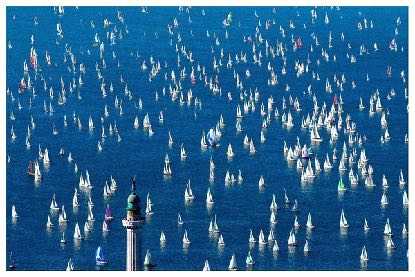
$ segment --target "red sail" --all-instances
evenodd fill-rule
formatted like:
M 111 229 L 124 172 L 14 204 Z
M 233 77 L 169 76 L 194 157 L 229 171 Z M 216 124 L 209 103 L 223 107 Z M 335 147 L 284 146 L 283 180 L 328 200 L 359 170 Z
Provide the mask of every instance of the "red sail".
M 302 42 L 300 37 L 298 37 L 297 42 L 297 46 L 300 47 L 302 46 Z

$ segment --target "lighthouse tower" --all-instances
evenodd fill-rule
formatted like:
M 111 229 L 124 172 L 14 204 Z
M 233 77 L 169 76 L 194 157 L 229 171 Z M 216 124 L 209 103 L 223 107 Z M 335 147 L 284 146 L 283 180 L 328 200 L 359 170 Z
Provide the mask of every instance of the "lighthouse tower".
M 132 179 L 132 191 L 128 198 L 127 209 L 127 215 L 125 219 L 123 219 L 123 225 L 126 229 L 127 233 L 127 237 L 126 266 L 126 271 L 134 271 L 138 270 L 138 266 L 141 266 L 140 259 L 141 261 L 141 243 L 140 228 L 142 223 L 142 219 L 140 215 L 140 199 L 136 192 L 136 188 L 135 179 Z

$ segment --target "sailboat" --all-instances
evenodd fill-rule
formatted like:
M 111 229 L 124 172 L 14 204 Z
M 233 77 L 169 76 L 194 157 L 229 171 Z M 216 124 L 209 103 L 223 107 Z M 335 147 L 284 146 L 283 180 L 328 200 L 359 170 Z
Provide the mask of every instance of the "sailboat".
M 233 153 L 231 144 L 229 142 L 227 153 L 228 158 L 232 158 L 234 155 L 234 153 Z
M 210 223 L 209 228 L 209 232 L 219 233 L 220 231 L 218 226 L 217 223 L 216 214 L 214 218 Z
M 297 216 L 298 215 L 295 215 L 294 222 L 294 227 L 297 229 L 301 226 L 298 221 Z
M 74 271 L 74 265 L 71 259 L 69 259 L 67 266 L 66 271 Z
M 96 255 L 95 260 L 96 258 L 96 264 L 99 265 L 107 265 L 108 263 L 104 257 L 103 253 L 102 248 L 103 247 L 99 246 L 96 251 Z
M 284 187 L 284 198 L 285 204 L 290 204 L 290 203 L 287 193 L 286 194 L 286 190 Z
M 249 251 L 246 259 L 246 263 L 248 266 L 256 264 L 255 263 L 255 262 L 252 257 L 251 254 L 251 252 Z
M 238 270 L 238 267 L 237 266 L 235 254 L 233 254 L 229 264 L 228 268 L 230 271 L 234 271 Z
M 308 240 L 306 240 L 305 245 L 303 249 L 304 252 L 306 253 L 311 251 L 310 247 L 309 246 Z
M 104 220 L 102 223 L 102 231 L 105 232 L 109 232 L 110 230 L 108 227 L 108 225 L 106 221 Z
M 217 136 L 214 130 L 214 128 L 211 128 L 207 134 L 206 138 L 207 138 L 208 141 L 211 146 L 216 146 L 217 144 Z
M 62 236 L 60 242 L 63 244 L 67 243 L 66 242 L 65 236 L 65 232 L 62 232 Z
M 178 225 L 182 225 L 184 222 L 182 219 L 180 214 L 178 212 Z
M 168 145 L 171 147 L 173 143 L 173 140 L 170 132 L 169 130 L 169 134 Z
M 262 229 L 260 231 L 258 242 L 260 245 L 263 244 L 267 244 L 267 243 L 264 236 Z
M 135 129 L 137 129 L 139 126 L 139 121 L 137 116 L 135 116 L 134 123 L 135 124 L 133 124 Z
M 50 217 L 48 214 L 48 220 L 46 225 L 48 228 L 52 228 L 53 227 L 53 223 L 52 225 Z
M 35 161 L 35 182 L 39 182 L 42 177 L 42 174 L 40 173 L 40 169 L 38 161 Z
M 183 237 L 183 243 L 186 244 L 190 244 L 191 243 L 189 239 L 187 234 L 187 230 L 185 229 Z
M 254 144 L 252 138 L 251 138 L 249 146 L 250 155 L 254 155 L 256 152 L 256 148 L 255 150 Z
M 293 204 L 292 211 L 294 212 L 298 212 L 299 211 L 297 199 L 294 200 L 294 206 Z
M 160 238 L 160 243 L 165 243 L 166 242 L 166 238 L 164 233 L 165 232 L 161 231 Z
M 276 198 L 274 193 L 273 195 L 272 202 L 270 206 L 270 209 L 273 210 L 278 210 L 279 208 L 276 202 Z
M 368 231 L 370 229 L 368 225 L 367 219 L 365 217 L 364 226 L 364 231 Z
M 78 222 L 77 221 L 75 228 L 74 235 L 74 239 L 80 240 L 84 239 L 83 238 L 81 234 Z
M 167 176 L 171 176 L 172 175 L 171 166 L 170 168 L 170 163 L 166 161 L 165 160 L 165 164 L 163 170 L 163 175 Z
M 89 224 L 87 220 L 84 225 L 84 232 L 91 232 L 92 230 L 92 228 Z
M 210 271 L 210 268 L 208 260 L 206 260 L 203 268 L 203 271 Z
M 342 210 L 340 220 L 340 228 L 348 228 L 349 226 L 346 219 L 344 215 L 344 212 L 342 208 Z
M 342 178 L 341 176 L 338 184 L 338 191 L 341 192 L 345 191 L 348 189 L 346 188 L 345 187 L 345 186 L 342 180 Z
M 206 142 L 205 135 L 205 134 L 204 130 L 202 135 L 201 142 L 201 148 L 203 149 L 207 147 L 208 146 Z
M 59 223 L 65 223 L 69 221 L 67 218 L 65 210 L 64 205 L 62 205 L 61 213 L 59 215 Z
M 47 148 L 45 148 L 43 156 L 43 160 L 44 164 L 49 164 L 50 162 L 50 161 Z
M 376 111 L 381 111 L 383 108 L 381 102 L 380 97 L 378 97 L 376 103 Z
M 183 143 L 181 145 L 181 159 L 185 159 L 187 157 L 186 152 L 184 148 Z
M 148 113 L 147 113 L 143 120 L 143 127 L 145 128 L 149 128 L 151 125 L 149 118 L 149 117 Z
M 310 136 L 312 141 L 319 142 L 323 141 L 322 140 L 322 139 L 319 134 L 317 128 L 317 126 L 314 122 L 313 127 L 312 131 L 311 129 L 311 134 Z
M 387 197 L 385 192 L 382 194 L 381 201 L 380 201 L 382 206 L 390 204 L 388 202 L 388 201 Z
M 258 183 L 259 187 L 264 187 L 265 186 L 265 182 L 263 176 L 261 175 Z
M 93 208 L 89 207 L 87 218 L 88 221 L 95 221 L 95 219 L 94 215 L 92 211 L 92 209 Z
M 274 243 L 273 249 L 273 253 L 276 254 L 279 252 L 279 248 L 277 240 L 275 240 Z
M 388 182 L 385 176 L 385 174 L 383 174 L 382 181 L 382 186 L 385 188 L 389 187 L 388 184 Z
M 361 262 L 365 262 L 369 260 L 368 257 L 367 252 L 365 246 L 364 246 L 361 252 L 360 258 Z
M 251 229 L 250 230 L 249 243 L 256 243 L 256 241 L 253 235 L 253 233 Z
M 218 246 L 224 246 L 225 244 L 223 237 L 223 236 L 221 233 L 218 240 Z
M 89 208 L 93 207 L 94 206 L 94 202 L 93 204 L 92 199 L 90 195 L 88 197 L 88 203 L 87 204 Z
M 276 224 L 278 222 L 277 219 L 276 212 L 275 214 L 274 210 L 271 211 L 270 219 L 270 223 L 272 224 Z
M 405 236 L 409 233 L 408 232 L 406 226 L 405 222 L 404 224 L 403 222 L 402 235 Z
M 298 245 L 296 239 L 295 234 L 292 229 L 291 229 L 288 241 L 288 246 L 296 246 Z
M 389 236 L 392 237 L 393 235 L 393 233 L 392 233 L 389 221 L 389 219 L 388 217 L 384 228 L 384 234 L 385 236 Z
M 238 118 L 242 118 L 243 117 L 240 106 L 239 104 L 237 107 L 236 117 Z
M 147 267 L 152 267 L 156 265 L 154 264 L 153 264 L 150 251 L 149 248 L 146 253 L 146 255 L 144 261 L 144 266 Z
M 268 242 L 271 243 L 274 241 L 275 241 L 274 233 L 272 228 L 270 228 L 270 231 L 268 237 Z
M 403 186 L 404 185 L 406 184 L 406 180 L 405 182 L 402 170 L 400 170 L 399 183 L 399 184 Z
M 16 211 L 16 209 L 14 205 L 12 205 L 12 217 L 15 218 L 19 217 L 19 216 Z
M 187 201 L 192 200 L 196 197 L 193 194 L 190 184 L 190 178 L 186 188 L 185 193 L 185 200 Z
M 402 200 L 403 198 L 403 203 L 404 207 L 408 207 L 409 203 L 409 202 L 406 190 L 405 190 L 403 194 Z
M 208 204 L 212 204 L 214 203 L 213 198 L 209 187 L 207 192 L 206 199 L 206 203 Z
M 52 200 L 51 199 L 50 209 L 55 210 L 59 210 L 59 208 L 56 202 L 55 198 L 55 194 L 54 193 Z
M 396 247 L 394 243 L 393 242 L 391 237 L 388 237 L 387 244 L 387 248 L 391 250 L 395 249 Z
M 307 227 L 307 228 L 311 229 L 315 227 L 312 223 L 311 215 L 309 212 L 306 225 Z

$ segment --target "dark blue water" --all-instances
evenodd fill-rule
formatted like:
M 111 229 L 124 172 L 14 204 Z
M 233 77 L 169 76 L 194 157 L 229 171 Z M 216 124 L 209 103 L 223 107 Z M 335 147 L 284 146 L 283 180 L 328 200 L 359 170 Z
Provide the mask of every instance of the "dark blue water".
M 408 129 L 407 99 L 403 95 L 408 83 L 401 82 L 400 71 L 408 72 L 408 9 L 404 7 L 367 7 L 317 8 L 318 18 L 312 25 L 310 7 L 283 7 L 274 9 L 270 7 L 207 7 L 203 17 L 201 7 L 180 10 L 176 7 L 150 7 L 147 14 L 136 8 L 66 7 L 64 16 L 55 15 L 52 7 L 7 7 L 7 38 L 14 46 L 7 50 L 7 86 L 15 98 L 14 102 L 7 96 L 7 153 L 12 161 L 7 166 L 7 255 L 13 250 L 16 268 L 20 270 L 64 270 L 70 257 L 78 270 L 97 270 L 94 259 L 96 247 L 102 246 L 109 264 L 102 270 L 125 270 L 126 233 L 121 221 L 125 214 L 126 200 L 130 192 L 130 176 L 136 176 L 144 214 L 146 194 L 150 193 L 154 214 L 147 218 L 141 232 L 141 257 L 150 248 L 157 270 L 201 270 L 207 258 L 212 270 L 227 270 L 230 258 L 235 253 L 239 267 L 244 270 L 250 228 L 257 239 L 261 228 L 267 238 L 270 229 L 269 206 L 274 192 L 280 207 L 274 232 L 280 248 L 279 255 L 273 255 L 272 244 L 251 249 L 255 263 L 254 270 L 407 270 L 408 238 L 401 233 L 403 223 L 408 224 L 408 214 L 402 203 L 402 194 L 408 187 L 398 185 L 400 168 L 408 178 L 408 145 L 403 142 Z M 334 74 L 347 78 L 342 95 L 345 111 L 357 125 L 358 133 L 368 138 L 363 145 L 374 171 L 375 188 L 369 190 L 362 181 L 354 188 L 345 180 L 348 189 L 341 197 L 336 189 L 339 177 L 338 161 L 330 172 L 320 172 L 312 183 L 302 184 L 294 163 L 288 166 L 283 154 L 284 141 L 293 148 L 297 135 L 302 143 L 310 144 L 309 132 L 300 129 L 301 118 L 312 112 L 312 96 L 304 93 L 311 84 L 320 106 L 325 102 L 330 109 L 334 93 L 341 94 L 333 79 Z M 298 97 L 303 111 L 297 113 L 292 109 L 295 127 L 289 131 L 272 115 L 272 121 L 266 132 L 266 143 L 260 144 L 261 116 L 258 108 L 271 94 L 282 115 L 282 97 Z M 81 207 L 74 211 L 71 204 L 74 188 L 78 187 L 79 173 L 89 171 L 93 188 L 91 192 L 96 220 L 91 233 L 79 244 L 75 245 L 72 238 L 76 221 L 80 223 L 82 234 L 87 215 L 87 192 L 80 191 L 79 200 Z M 242 123 L 244 132 L 236 134 L 236 105 L 241 104 L 233 75 L 234 69 L 239 73 L 248 92 L 257 88 L 261 94 L 256 111 L 245 116 Z M 164 75 L 174 70 L 177 77 L 184 66 L 188 75 L 181 83 L 184 94 L 191 88 L 194 96 L 202 100 L 202 108 L 172 102 Z M 200 79 L 192 86 L 189 77 L 192 65 L 196 72 L 197 63 L 205 67 L 208 78 L 217 76 L 212 67 L 214 56 L 219 63 L 221 47 L 224 52 L 218 80 L 223 95 L 213 95 Z M 37 94 L 29 108 L 31 89 L 19 94 L 18 87 L 23 74 L 23 60 L 29 61 L 32 34 L 41 72 L 37 77 L 31 66 L 29 72 Z M 387 118 L 391 141 L 381 145 L 380 112 L 369 118 L 369 98 L 377 89 L 380 93 L 383 105 L 390 113 Z M 226 123 L 218 149 L 200 150 L 200 136 L 218 121 L 221 113 Z M 295 232 L 300 246 L 289 254 L 287 240 L 295 219 L 290 207 L 283 204 L 284 187 L 292 201 L 297 198 L 301 210 L 297 216 L 302 226 Z M 48 148 L 51 162 L 48 170 L 41 161 L 42 180 L 38 185 L 26 173 L 27 164 L 38 157 L 38 144 Z M 328 132 L 321 128 L 322 143 L 313 147 L 323 167 L 325 154 L 337 148 L 339 157 L 348 135 L 339 130 L 339 140 L 330 146 Z M 275 48 L 278 41 L 286 45 L 287 75 L 281 75 L 282 57 L 265 57 L 265 39 Z M 256 53 L 262 52 L 262 67 L 253 64 L 251 43 L 242 41 L 244 37 L 254 37 L 259 19 L 264 43 L 257 45 Z M 59 226 L 57 213 L 51 213 L 48 206 L 54 193 L 59 206 L 64 204 L 70 220 L 69 224 Z M 226 246 L 217 248 L 217 238 L 208 233 L 209 222 L 216 213 Z M 387 218 L 391 221 L 396 249 L 388 252 L 382 231 Z M 133 129 L 134 116 L 138 116 L 140 125 L 148 112 L 155 134 L 150 137 L 141 127 Z M 114 217 L 108 234 L 103 234 L 101 227 L 107 202 L 111 205 Z M 120 187 L 110 199 L 103 199 L 103 187 L 112 175 Z M 85 64 L 84 85 L 69 93 L 69 84 L 74 76 L 78 80 L 80 63 Z M 110 115 L 104 121 L 107 135 L 101 152 L 97 152 L 97 141 L 101 140 L 101 119 L 106 104 Z M 224 179 L 227 170 L 236 175 L 240 168 L 244 177 L 243 183 L 225 186 Z M 387 195 L 390 203 L 385 209 L 380 206 L 383 172 L 389 181 Z M 306 63 L 308 53 L 310 57 L 309 71 L 297 79 L 294 65 L 297 60 Z M 92 46 L 95 33 L 105 42 L 104 57 L 107 67 L 103 69 L 98 47 Z M 253 156 L 242 146 L 245 134 L 254 138 L 257 154 Z M 105 34 L 116 26 L 124 37 L 111 46 Z M 161 63 L 161 71 L 149 82 L 150 56 Z M 105 80 L 108 95 L 103 99 L 95 68 L 97 62 Z M 31 114 L 37 124 L 30 137 L 31 148 L 26 150 L 25 137 Z M 164 156 L 167 152 L 170 157 L 173 175 L 169 180 L 163 177 Z M 267 86 L 269 60 L 278 76 L 278 86 Z M 196 198 L 191 204 L 185 204 L 184 191 L 189 178 Z M 57 104 L 61 76 L 65 83 L 67 102 L 62 107 Z M 340 234 L 339 217 L 343 207 L 350 226 L 348 232 Z M 70 48 L 78 63 L 76 72 L 71 71 L 69 54 L 64 64 L 65 45 Z M 116 121 L 122 141 L 118 143 L 116 135 L 108 135 L 108 127 Z M 370 260 L 363 268 L 358 257 L 365 244 Z M 374 26 L 358 32 L 357 23 L 365 16 Z M 303 47 L 293 52 L 290 34 L 302 39 Z M 205 195 L 210 186 L 215 203 L 211 209 L 206 208 Z M 179 51 L 182 44 L 193 53 L 193 65 Z M 308 233 L 305 227 L 308 211 L 312 214 L 315 229 Z M 209 157 L 215 162 L 215 182 L 209 182 Z M 235 63 L 235 53 L 246 52 L 248 63 Z M 229 162 L 226 156 L 226 147 L 231 142 L 236 156 Z M 54 105 L 55 112 L 51 115 L 43 110 L 43 100 Z M 222 21 L 231 10 L 233 18 L 231 25 L 224 29 Z M 192 243 L 183 249 L 182 238 L 185 228 Z M 57 40 L 56 25 L 60 21 L 65 37 Z M 180 143 L 185 145 L 188 156 L 183 162 L 180 158 Z M 66 160 L 70 151 L 80 170 L 74 174 L 74 164 Z M 116 95 L 122 103 L 123 115 L 113 106 Z M 20 217 L 13 223 L 10 211 L 13 203 Z M 175 17 L 180 25 L 169 35 L 167 26 L 172 24 Z M 80 131 L 72 119 L 74 111 L 84 126 Z M 324 92 L 327 77 L 332 82 L 333 94 Z M 389 51 L 389 42 L 395 37 L 399 51 Z M 93 132 L 88 132 L 88 119 L 91 114 L 96 127 Z M 313 251 L 304 256 L 303 248 L 306 238 Z M 320 56 L 323 48 L 331 55 L 329 64 Z M 45 227 L 49 213 L 55 226 L 51 231 Z M 233 69 L 225 69 L 229 52 L 234 62 Z M 258 187 L 258 180 L 262 174 L 267 185 L 262 191 Z M 68 244 L 60 245 L 61 231 L 66 231 Z M 159 237 L 163 229 L 167 240 L 165 246 L 160 246 Z M 123 93 L 126 83 L 133 94 L 133 101 Z M 369 55 L 358 55 L 361 43 L 369 50 Z M 364 99 L 366 110 L 358 111 L 359 96 Z M 186 222 L 182 228 L 177 225 L 178 211 Z M 393 87 L 397 95 L 389 101 L 385 97 Z M 369 221 L 370 232 L 363 232 L 364 217 Z M 173 134 L 173 148 L 168 147 L 168 130 Z M 122 11 L 125 21 L 123 25 L 117 18 L 117 10 Z M 50 53 L 52 65 L 48 66 L 45 60 L 45 51 Z M 162 109 L 165 119 L 161 125 L 156 118 Z M 177 67 L 176 43 L 178 44 L 181 66 Z M 46 79 L 48 91 L 44 92 L 40 74 Z M 55 99 L 49 100 L 49 86 L 54 88 Z M 357 63 L 351 64 L 347 54 L 357 56 Z M 139 97 L 143 101 L 142 111 L 135 108 Z M 144 59 L 149 68 L 144 72 L 139 69 Z M 333 48 L 328 49 L 328 37 L 331 30 Z M 13 124 L 17 139 L 11 140 L 10 131 Z M 392 66 L 393 74 L 389 78 L 385 73 L 388 66 Z M 312 32 L 318 37 L 320 46 L 313 44 Z M 312 78 L 312 70 L 320 75 L 320 82 Z M 59 135 L 52 135 L 52 124 L 56 125 Z M 326 11 L 330 19 L 329 25 L 323 24 Z M 106 28 L 102 25 L 105 18 L 113 23 Z M 251 69 L 251 78 L 245 78 L 245 69 Z M 285 38 L 279 31 L 280 24 L 286 30 Z M 8 117 L 12 110 L 16 116 L 14 122 Z M 65 151 L 64 158 L 58 155 L 61 146 Z M 234 101 L 228 101 L 226 94 L 230 91 Z M 68 118 L 68 126 L 64 128 L 63 115 Z M 266 20 L 271 20 L 271 28 L 265 29 Z M 297 28 L 289 29 L 290 18 Z M 220 45 L 216 46 L 214 35 L 219 37 Z M 376 41 L 380 51 L 372 51 Z M 291 87 L 291 92 L 285 92 L 286 83 Z M 108 92 L 111 81 L 115 92 Z M 395 25 L 399 16 L 403 24 Z M 32 24 L 36 15 L 39 25 Z M 155 101 L 156 90 L 161 98 Z M 358 86 L 351 89 L 352 80 Z M 77 99 L 78 89 L 83 99 Z M 23 108 L 18 110 L 18 98 Z M 177 42 L 178 32 L 183 40 Z M 339 37 L 344 32 L 344 43 Z M 125 83 L 120 83 L 122 73 Z

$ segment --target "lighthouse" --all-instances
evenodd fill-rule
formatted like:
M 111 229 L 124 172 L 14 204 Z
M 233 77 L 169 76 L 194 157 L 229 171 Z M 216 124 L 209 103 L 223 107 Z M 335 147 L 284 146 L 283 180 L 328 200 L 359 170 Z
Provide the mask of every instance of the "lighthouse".
M 134 271 L 138 270 L 141 265 L 141 241 L 140 230 L 143 220 L 140 214 L 140 199 L 136 192 L 136 186 L 135 179 L 132 178 L 132 191 L 128 198 L 127 203 L 127 214 L 126 218 L 122 220 L 123 225 L 126 229 L 127 233 L 126 248 L 126 271 Z

